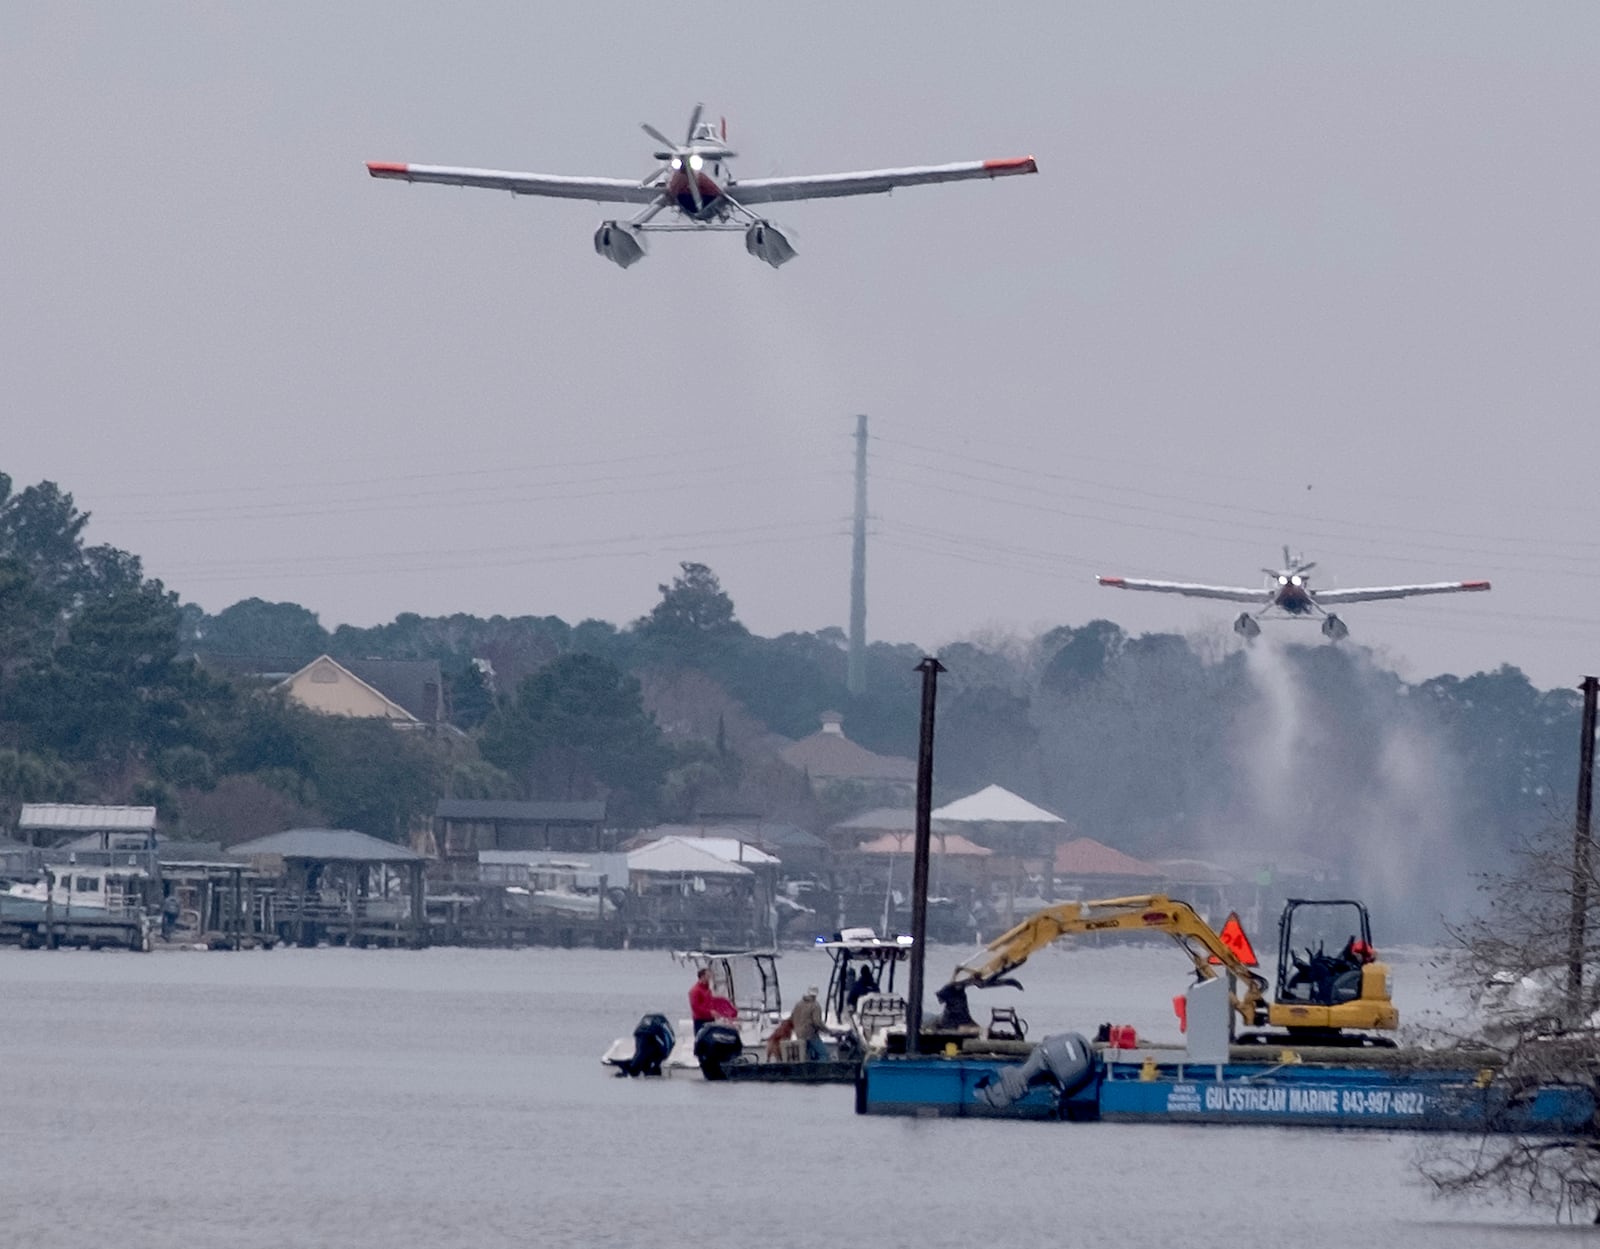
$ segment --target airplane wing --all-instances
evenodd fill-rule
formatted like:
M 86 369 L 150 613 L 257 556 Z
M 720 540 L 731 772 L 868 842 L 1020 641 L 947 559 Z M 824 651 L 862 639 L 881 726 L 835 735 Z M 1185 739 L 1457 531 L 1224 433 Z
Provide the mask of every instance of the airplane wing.
M 1320 605 L 1330 605 L 1404 598 L 1413 596 L 1490 590 L 1490 581 L 1469 581 L 1350 589 L 1344 590 L 1324 590 L 1314 591 L 1312 597 Z
M 1189 596 L 1249 603 L 1264 604 L 1271 596 L 1266 589 L 1214 586 L 1190 583 L 1156 581 L 1102 576 L 1097 579 L 1100 585 L 1123 589 L 1170 593 Z
M 739 204 L 748 205 L 819 198 L 884 193 L 901 186 L 1037 173 L 1037 162 L 1031 157 L 964 162 L 941 165 L 832 174 L 743 180 L 730 183 L 727 188 L 728 195 Z
M 514 194 L 622 203 L 650 204 L 660 196 L 659 188 L 642 185 L 637 180 L 540 174 L 383 162 L 367 162 L 371 177 L 508 191 Z

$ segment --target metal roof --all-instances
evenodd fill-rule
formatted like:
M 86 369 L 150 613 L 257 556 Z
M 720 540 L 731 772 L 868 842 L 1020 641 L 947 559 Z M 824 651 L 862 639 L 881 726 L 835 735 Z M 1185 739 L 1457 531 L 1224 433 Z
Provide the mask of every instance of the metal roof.
M 17 828 L 28 830 L 62 830 L 87 832 L 106 831 L 147 831 L 155 828 L 157 812 L 155 806 L 119 806 L 84 804 L 23 804 Z
M 462 799 L 440 799 L 436 807 L 436 816 L 441 819 L 522 822 L 545 824 L 569 823 L 578 824 L 591 824 L 604 822 L 606 808 L 604 801 L 517 801 Z
M 749 868 L 720 857 L 704 845 L 705 839 L 689 839 L 666 837 L 627 854 L 630 871 L 652 874 L 721 875 L 743 876 L 752 874 Z
M 731 837 L 670 834 L 658 840 L 680 841 L 706 851 L 725 862 L 753 866 L 768 866 L 780 864 L 781 859 L 751 844 Z
M 288 858 L 346 862 L 403 863 L 424 861 L 424 857 L 403 846 L 353 830 L 297 829 L 273 834 L 235 845 L 229 849 L 233 855 L 247 857 L 273 855 Z

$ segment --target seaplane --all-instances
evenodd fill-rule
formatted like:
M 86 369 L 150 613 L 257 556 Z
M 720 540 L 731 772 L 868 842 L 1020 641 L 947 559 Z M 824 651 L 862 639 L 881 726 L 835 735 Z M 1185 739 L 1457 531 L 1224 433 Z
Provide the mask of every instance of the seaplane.
M 1321 619 L 1321 633 L 1335 643 L 1348 636 L 1349 630 L 1339 616 L 1326 610 L 1330 606 L 1430 595 L 1490 590 L 1490 581 L 1484 580 L 1384 586 L 1316 591 L 1310 587 L 1310 573 L 1316 562 L 1292 556 L 1288 547 L 1283 548 L 1284 567 L 1262 570 L 1267 580 L 1263 588 L 1236 587 L 1106 576 L 1097 577 L 1100 585 L 1119 589 L 1177 594 L 1195 597 L 1258 604 L 1255 612 L 1244 612 L 1232 623 L 1235 631 L 1248 640 L 1260 635 L 1260 621 L 1267 619 Z
M 695 105 L 683 143 L 677 143 L 646 122 L 641 127 L 660 147 L 653 156 L 663 164 L 642 180 L 529 173 L 387 162 L 367 162 L 368 173 L 375 178 L 501 190 L 514 194 L 641 205 L 640 211 L 629 220 L 604 220 L 594 235 L 595 252 L 625 269 L 644 257 L 648 232 L 743 231 L 748 252 L 776 269 L 797 255 L 789 232 L 751 209 L 778 202 L 883 193 L 905 186 L 1036 173 L 1037 164 L 1033 156 L 831 174 L 734 180 L 728 163 L 738 155 L 728 146 L 726 121 L 703 121 L 703 105 Z

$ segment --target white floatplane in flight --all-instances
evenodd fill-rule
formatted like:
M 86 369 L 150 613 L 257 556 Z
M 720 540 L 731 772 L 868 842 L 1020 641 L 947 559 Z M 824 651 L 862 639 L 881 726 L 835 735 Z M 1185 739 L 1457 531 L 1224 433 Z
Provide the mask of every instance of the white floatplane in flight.
M 703 105 L 695 106 L 683 144 L 675 143 L 648 123 L 641 128 L 661 145 L 654 157 L 664 164 L 642 180 L 529 173 L 368 161 L 368 173 L 377 178 L 503 190 L 516 194 L 642 205 L 641 211 L 628 221 L 603 221 L 593 239 L 597 253 L 626 268 L 644 256 L 646 232 L 716 230 L 744 232 L 747 251 L 777 269 L 796 254 L 787 233 L 750 209 L 775 202 L 881 193 L 901 186 L 1037 173 L 1036 160 L 1026 157 L 831 174 L 735 180 L 726 163 L 737 155 L 727 146 L 725 125 L 702 120 Z M 668 220 L 655 220 L 665 210 L 671 210 Z
M 1427 595 L 1490 590 L 1489 580 L 1415 584 L 1318 591 L 1311 590 L 1309 574 L 1316 563 L 1293 557 L 1285 546 L 1283 568 L 1263 570 L 1267 579 L 1264 588 L 1235 587 L 1105 576 L 1098 577 L 1099 584 L 1120 589 L 1170 593 L 1204 598 L 1259 604 L 1257 611 L 1242 613 L 1232 624 L 1236 632 L 1248 639 L 1260 634 L 1259 620 L 1274 618 L 1307 619 L 1321 618 L 1321 632 L 1333 642 L 1348 636 L 1348 628 L 1338 616 L 1325 610 L 1329 606 Z

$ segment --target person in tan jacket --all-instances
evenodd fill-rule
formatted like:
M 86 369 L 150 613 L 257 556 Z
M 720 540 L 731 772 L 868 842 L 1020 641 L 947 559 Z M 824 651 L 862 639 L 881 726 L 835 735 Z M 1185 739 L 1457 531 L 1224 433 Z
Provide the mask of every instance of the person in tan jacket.
M 816 986 L 811 986 L 795 1006 L 789 1018 L 792 1025 L 794 1038 L 804 1043 L 807 1061 L 824 1061 L 827 1057 L 827 1051 L 823 1041 L 823 1015 Z

